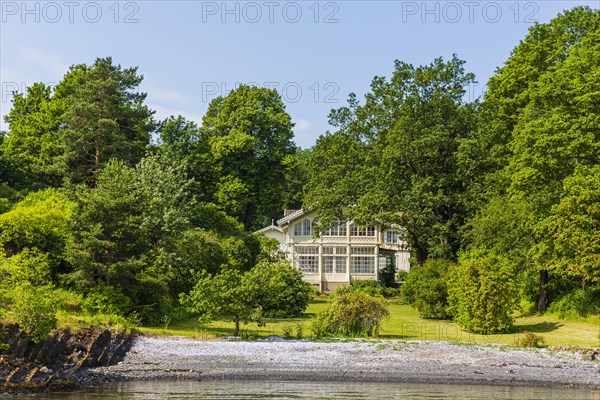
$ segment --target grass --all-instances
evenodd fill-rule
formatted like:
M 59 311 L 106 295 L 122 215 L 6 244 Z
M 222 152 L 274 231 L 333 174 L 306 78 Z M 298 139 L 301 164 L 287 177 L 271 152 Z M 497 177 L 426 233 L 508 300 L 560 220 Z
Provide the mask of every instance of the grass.
M 600 347 L 600 317 L 590 318 L 585 321 L 566 321 L 550 315 L 538 316 L 517 316 L 515 320 L 515 328 L 513 333 L 506 334 L 484 335 L 474 334 L 464 331 L 453 321 L 421 319 L 416 310 L 396 299 L 391 299 L 390 304 L 390 318 L 383 322 L 380 334 L 380 339 L 427 340 L 442 340 L 460 343 L 495 343 L 513 346 L 520 334 L 526 331 L 543 336 L 546 345 L 558 346 Z M 195 318 L 183 322 L 171 324 L 167 329 L 159 327 L 143 327 L 139 330 L 146 335 L 170 336 L 170 335 L 209 339 L 222 335 L 233 335 L 234 322 L 223 319 L 203 326 L 199 325 Z M 326 301 L 322 299 L 313 299 L 303 317 L 292 319 L 268 319 L 265 326 L 260 327 L 254 322 L 242 326 L 242 333 L 251 337 L 264 337 L 272 335 L 283 336 L 282 328 L 288 324 L 302 324 L 304 337 L 311 337 L 310 327 L 312 318 L 325 306 Z

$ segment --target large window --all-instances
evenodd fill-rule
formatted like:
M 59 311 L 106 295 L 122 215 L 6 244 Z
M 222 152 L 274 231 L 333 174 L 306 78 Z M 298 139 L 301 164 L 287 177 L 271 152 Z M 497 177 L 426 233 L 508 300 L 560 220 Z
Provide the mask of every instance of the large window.
M 346 236 L 347 234 L 347 225 L 344 221 L 344 223 L 339 223 L 336 225 L 324 231 L 324 236 Z
M 352 256 L 351 259 L 351 273 L 358 274 L 373 274 L 375 271 L 375 258 L 372 256 Z
M 294 235 L 297 236 L 313 236 L 313 230 L 312 221 L 308 219 L 304 219 L 304 220 L 297 222 L 294 227 Z
M 302 246 L 295 248 L 298 266 L 301 271 L 305 273 L 318 273 L 318 248 L 310 246 Z
M 351 247 L 351 259 L 350 272 L 356 274 L 375 274 L 375 249 L 372 247 Z
M 323 247 L 323 267 L 325 273 L 347 273 L 347 258 L 346 260 L 347 248 L 345 247 Z
M 350 226 L 350 235 L 355 237 L 359 236 L 360 237 L 370 237 L 375 236 L 375 230 L 373 226 L 368 226 L 364 228 L 359 227 L 353 223 L 351 223 Z

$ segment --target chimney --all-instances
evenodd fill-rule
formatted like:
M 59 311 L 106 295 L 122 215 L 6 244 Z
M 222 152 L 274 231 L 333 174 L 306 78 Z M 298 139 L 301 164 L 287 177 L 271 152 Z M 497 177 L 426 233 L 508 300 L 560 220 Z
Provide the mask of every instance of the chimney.
M 284 212 L 284 217 L 286 217 L 291 214 L 296 212 L 300 210 L 289 209 L 285 209 Z

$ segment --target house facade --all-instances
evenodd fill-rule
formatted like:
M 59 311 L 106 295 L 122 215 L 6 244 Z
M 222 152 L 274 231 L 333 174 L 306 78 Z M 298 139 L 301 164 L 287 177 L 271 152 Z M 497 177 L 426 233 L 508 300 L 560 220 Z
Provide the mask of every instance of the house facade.
M 359 227 L 351 221 L 341 223 L 324 231 L 317 237 L 314 229 L 316 213 L 302 210 L 286 210 L 285 216 L 274 224 L 259 231 L 268 237 L 278 240 L 281 248 L 293 265 L 302 272 L 305 280 L 315 286 L 320 292 L 330 293 L 340 286 L 347 285 L 354 280 L 379 280 L 379 270 L 392 265 L 396 271 L 409 269 L 409 250 L 406 242 L 402 241 L 399 228 L 392 226 L 375 226 Z

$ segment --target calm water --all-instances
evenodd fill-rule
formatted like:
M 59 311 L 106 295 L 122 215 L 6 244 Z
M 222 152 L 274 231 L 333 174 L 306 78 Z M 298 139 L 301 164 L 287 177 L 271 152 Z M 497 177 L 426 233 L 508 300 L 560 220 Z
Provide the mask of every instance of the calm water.
M 44 399 L 87 400 L 125 399 L 130 400 L 180 399 L 189 400 L 197 399 L 233 400 L 268 399 L 272 400 L 303 399 L 315 400 L 352 399 L 386 400 L 399 399 L 405 400 L 444 399 L 476 400 L 485 399 L 506 400 L 510 399 L 533 400 L 600 399 L 600 392 L 587 390 L 536 388 L 479 386 L 443 385 L 363 383 L 316 383 L 294 382 L 220 381 L 194 382 L 154 382 L 130 382 L 107 385 L 92 391 L 35 396 L 26 398 L 40 400 Z

